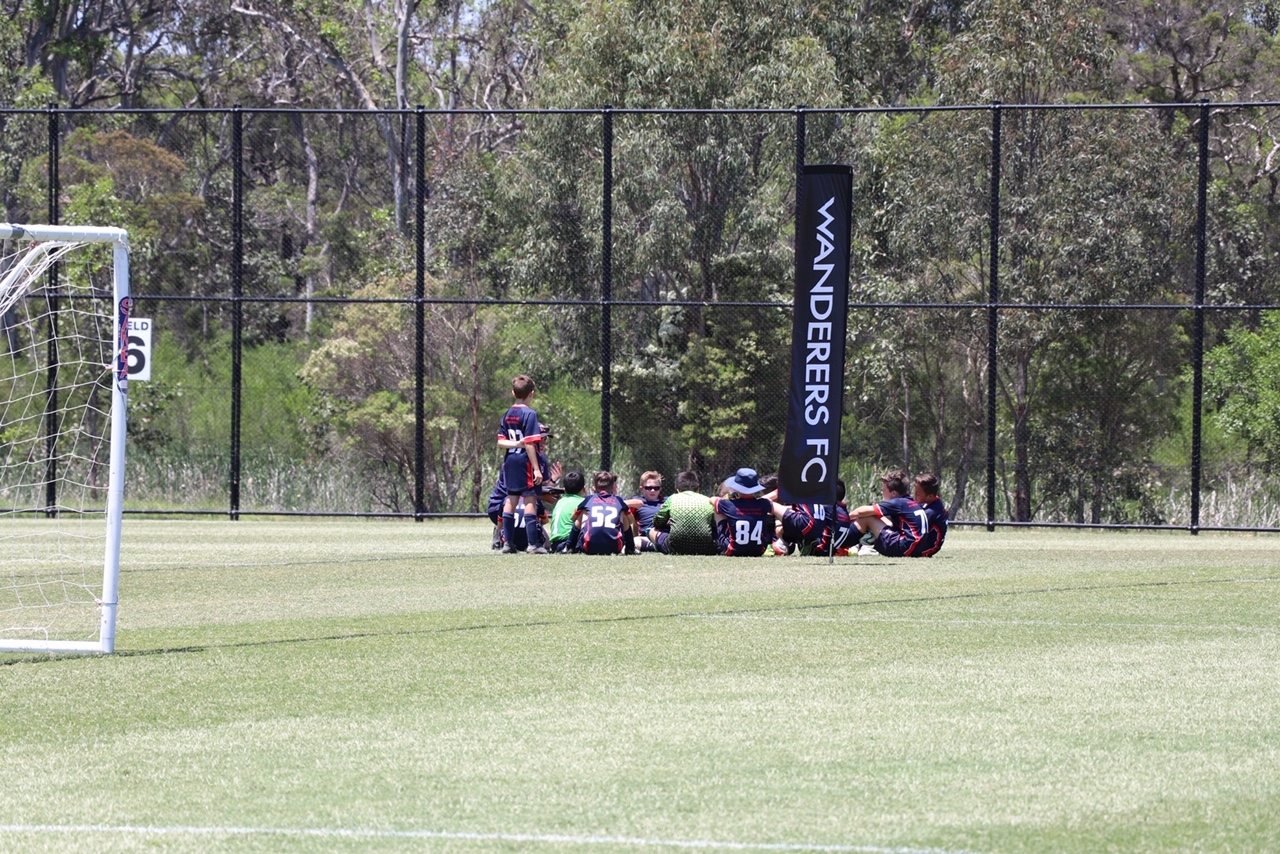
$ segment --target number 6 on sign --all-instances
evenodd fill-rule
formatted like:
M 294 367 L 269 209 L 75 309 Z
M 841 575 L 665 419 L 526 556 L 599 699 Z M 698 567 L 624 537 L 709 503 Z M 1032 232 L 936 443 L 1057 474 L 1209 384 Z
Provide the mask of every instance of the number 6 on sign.
M 142 381 L 151 379 L 151 359 L 152 321 L 148 318 L 137 318 L 131 317 L 128 322 L 128 377 L 130 381 Z

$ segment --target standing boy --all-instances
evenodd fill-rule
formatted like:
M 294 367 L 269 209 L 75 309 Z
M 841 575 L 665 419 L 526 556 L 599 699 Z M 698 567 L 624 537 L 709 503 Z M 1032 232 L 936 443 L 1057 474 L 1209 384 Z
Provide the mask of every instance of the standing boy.
M 504 554 L 515 553 L 514 545 L 515 513 L 517 506 L 523 506 L 526 536 L 528 543 L 527 552 L 535 554 L 547 554 L 546 548 L 540 543 L 537 518 L 537 490 L 544 479 L 536 450 L 542 438 L 537 412 L 530 405 L 535 392 L 535 384 L 531 377 L 521 374 L 512 379 L 512 393 L 515 401 L 506 412 L 499 426 L 497 444 L 504 449 L 503 472 L 507 494 L 503 506 L 503 521 L 504 543 L 501 550 Z

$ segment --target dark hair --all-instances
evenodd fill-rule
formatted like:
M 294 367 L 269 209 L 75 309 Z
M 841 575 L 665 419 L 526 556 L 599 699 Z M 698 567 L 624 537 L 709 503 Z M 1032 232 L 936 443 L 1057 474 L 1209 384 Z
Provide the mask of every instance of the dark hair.
M 915 477 L 914 482 L 926 495 L 935 496 L 939 496 L 940 483 L 936 475 L 929 473 L 921 473 Z
M 583 473 L 577 470 L 568 472 L 564 476 L 564 488 L 567 494 L 576 494 L 581 492 L 585 485 L 585 477 Z
M 698 491 L 700 484 L 700 480 L 696 472 L 692 471 L 680 471 L 675 477 L 675 484 L 677 491 Z
M 593 482 L 594 488 L 597 492 L 607 488 L 611 491 L 616 482 L 617 476 L 609 471 L 597 471 L 594 477 Z
M 881 483 L 897 496 L 906 496 L 909 490 L 909 480 L 907 474 L 901 469 L 890 471 L 880 477 Z
M 522 374 L 516 376 L 512 382 L 512 386 L 513 396 L 521 400 L 527 399 L 535 390 L 536 387 L 533 379 L 526 375 Z
M 774 473 L 769 475 L 761 476 L 758 482 L 765 492 L 770 492 L 778 487 L 779 479 Z
M 837 478 L 836 502 L 843 502 L 846 495 L 846 486 L 844 480 Z

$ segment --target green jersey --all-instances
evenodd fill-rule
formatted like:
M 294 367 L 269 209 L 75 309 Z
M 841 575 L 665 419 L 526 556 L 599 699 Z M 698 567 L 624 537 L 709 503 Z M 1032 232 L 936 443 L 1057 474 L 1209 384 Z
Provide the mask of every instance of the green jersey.
M 690 491 L 682 491 L 669 496 L 663 502 L 654 519 L 654 528 L 659 531 L 668 531 L 667 548 L 671 554 L 716 555 L 714 513 L 710 500 L 706 496 Z
M 548 538 L 549 542 L 555 543 L 568 539 L 573 530 L 573 513 L 585 498 L 581 495 L 564 494 L 556 503 L 553 509 L 550 532 Z

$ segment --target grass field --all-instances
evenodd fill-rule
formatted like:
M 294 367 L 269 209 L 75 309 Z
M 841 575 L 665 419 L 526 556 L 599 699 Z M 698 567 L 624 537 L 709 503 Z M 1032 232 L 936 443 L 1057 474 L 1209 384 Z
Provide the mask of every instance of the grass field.
M 117 653 L 109 657 L 0 656 L 0 851 L 596 851 L 683 850 L 917 852 L 1276 851 L 1280 843 L 1280 539 L 1266 536 L 956 531 L 933 561 L 805 559 L 501 557 L 488 550 L 488 523 L 126 521 Z

